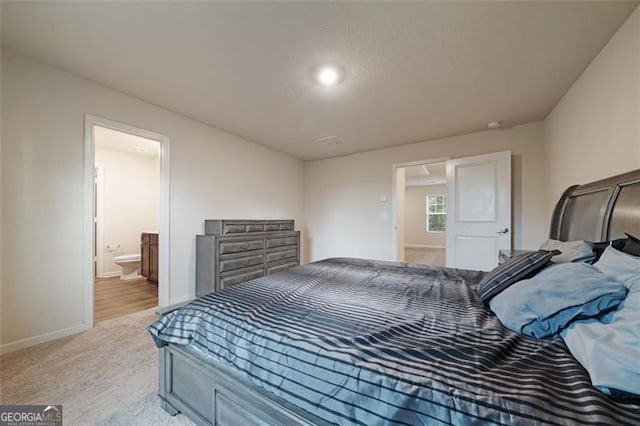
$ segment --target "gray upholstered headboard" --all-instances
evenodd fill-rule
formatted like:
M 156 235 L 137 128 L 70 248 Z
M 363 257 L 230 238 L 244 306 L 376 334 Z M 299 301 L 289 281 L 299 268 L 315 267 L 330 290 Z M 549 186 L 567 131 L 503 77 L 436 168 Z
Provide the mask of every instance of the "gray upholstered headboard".
M 550 238 L 566 241 L 571 240 L 606 241 L 623 237 L 625 231 L 636 236 L 640 235 L 640 169 L 631 172 L 587 184 L 571 186 L 565 191 L 555 207 L 551 222 Z

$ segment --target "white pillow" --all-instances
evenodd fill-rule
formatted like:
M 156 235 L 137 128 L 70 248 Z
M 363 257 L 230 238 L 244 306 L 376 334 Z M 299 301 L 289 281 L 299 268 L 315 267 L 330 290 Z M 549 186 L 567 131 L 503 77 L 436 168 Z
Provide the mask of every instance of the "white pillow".
M 599 260 L 593 265 L 604 274 L 609 276 L 624 284 L 629 289 L 636 287 L 640 287 L 640 258 L 623 252 L 609 246 L 605 250 Z
M 575 241 L 567 241 L 565 242 L 553 239 L 549 239 L 540 246 L 540 249 L 549 250 L 549 251 L 556 250 L 561 251 L 561 254 L 555 256 L 551 259 L 555 263 L 578 262 L 591 262 L 595 257 L 591 244 L 583 240 Z

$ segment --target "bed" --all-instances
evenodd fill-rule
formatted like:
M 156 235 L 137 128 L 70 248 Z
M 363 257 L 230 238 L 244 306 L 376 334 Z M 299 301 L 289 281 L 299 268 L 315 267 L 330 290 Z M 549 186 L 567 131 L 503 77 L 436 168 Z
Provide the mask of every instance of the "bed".
M 335 258 L 300 266 L 203 296 L 183 307 L 163 313 L 149 330 L 159 348 L 160 364 L 159 395 L 163 408 L 173 415 L 181 411 L 197 424 L 233 425 L 388 424 L 640 424 L 640 401 L 610 398 L 593 387 L 586 371 L 572 356 L 561 338 L 536 339 L 508 330 L 479 299 L 476 287 L 486 273 L 420 265 L 341 258 Z M 550 236 L 559 240 L 605 241 L 624 236 L 625 232 L 640 234 L 640 170 L 565 190 L 553 214 Z

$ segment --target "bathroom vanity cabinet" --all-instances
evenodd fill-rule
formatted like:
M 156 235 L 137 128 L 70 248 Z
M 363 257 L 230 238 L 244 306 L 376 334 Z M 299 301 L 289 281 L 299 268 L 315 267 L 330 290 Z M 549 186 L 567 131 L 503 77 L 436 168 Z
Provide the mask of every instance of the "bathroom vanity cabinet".
M 157 233 L 141 233 L 141 275 L 145 277 L 149 281 L 158 283 L 158 271 L 159 267 L 158 260 L 158 243 L 159 237 Z

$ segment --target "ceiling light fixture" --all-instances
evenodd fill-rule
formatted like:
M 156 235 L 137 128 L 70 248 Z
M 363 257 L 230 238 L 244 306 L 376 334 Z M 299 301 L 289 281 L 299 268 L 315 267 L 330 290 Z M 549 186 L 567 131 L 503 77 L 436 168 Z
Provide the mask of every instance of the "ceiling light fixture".
M 345 144 L 344 140 L 336 136 L 326 136 L 328 137 L 323 137 L 316 140 L 314 141 L 317 143 L 322 145 L 331 147 L 332 146 L 336 146 L 343 145 Z
M 496 129 L 500 127 L 501 127 L 501 123 L 498 121 L 492 121 L 488 123 L 487 126 L 490 129 Z
M 316 72 L 314 73 L 315 79 L 318 83 L 323 85 L 328 86 L 334 85 L 341 81 L 343 74 L 339 66 L 333 65 L 328 65 L 323 65 L 317 68 Z

